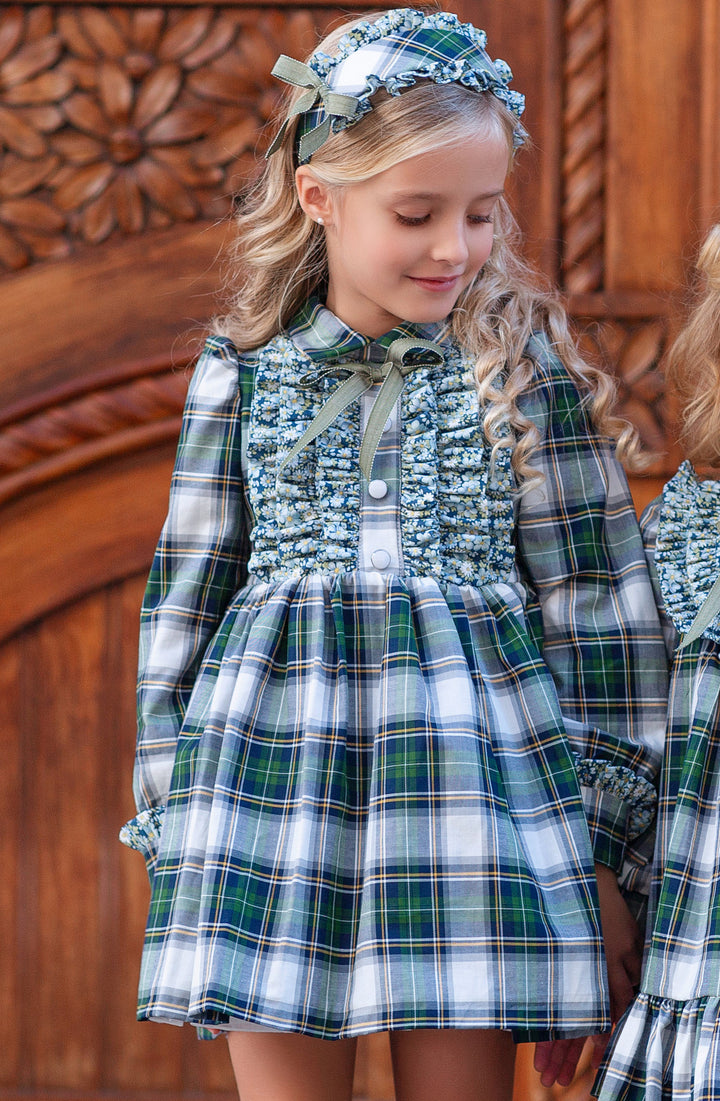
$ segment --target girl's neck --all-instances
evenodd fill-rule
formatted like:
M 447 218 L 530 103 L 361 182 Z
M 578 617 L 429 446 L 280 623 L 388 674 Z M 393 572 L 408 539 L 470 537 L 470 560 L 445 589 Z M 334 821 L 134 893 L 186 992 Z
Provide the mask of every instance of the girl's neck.
M 693 468 L 697 477 L 701 480 L 720 480 L 720 467 L 713 467 L 700 464 L 693 464 Z

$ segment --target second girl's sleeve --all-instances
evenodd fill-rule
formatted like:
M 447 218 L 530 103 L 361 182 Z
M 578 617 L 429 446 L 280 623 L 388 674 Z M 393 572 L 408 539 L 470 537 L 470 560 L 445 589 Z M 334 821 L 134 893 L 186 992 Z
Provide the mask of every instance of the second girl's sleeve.
M 667 698 L 667 656 L 636 517 L 625 474 L 614 455 L 612 443 L 596 433 L 584 408 L 585 399 L 544 337 L 536 337 L 528 350 L 537 363 L 534 383 L 517 404 L 539 428 L 543 441 L 530 463 L 544 475 L 543 483 L 519 499 L 517 533 L 519 563 L 529 589 L 529 622 L 554 680 L 575 758 L 596 860 L 620 871 L 628 843 L 648 829 L 654 813 L 656 776 L 661 756 Z
M 213 337 L 208 341 L 196 367 L 189 388 L 170 491 L 169 509 L 153 560 L 141 612 L 138 690 L 138 729 L 133 789 L 138 815 L 121 830 L 121 841 L 143 852 L 150 868 L 154 859 L 174 761 L 177 739 L 201 660 L 234 592 L 244 581 L 247 533 L 244 519 L 241 456 L 241 395 L 237 352 L 229 340 Z

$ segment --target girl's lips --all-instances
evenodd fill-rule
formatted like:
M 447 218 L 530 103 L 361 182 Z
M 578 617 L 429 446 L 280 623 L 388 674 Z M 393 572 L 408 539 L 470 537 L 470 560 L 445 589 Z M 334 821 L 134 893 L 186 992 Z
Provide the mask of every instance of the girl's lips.
M 460 275 L 445 277 L 409 277 L 411 281 L 429 290 L 440 291 L 444 291 L 454 289 L 461 277 Z

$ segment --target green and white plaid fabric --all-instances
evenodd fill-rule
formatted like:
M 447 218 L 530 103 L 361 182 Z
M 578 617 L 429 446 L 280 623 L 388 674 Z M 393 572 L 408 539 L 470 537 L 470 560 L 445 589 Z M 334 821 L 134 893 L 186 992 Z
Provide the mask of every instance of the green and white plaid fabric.
M 403 326 L 375 343 L 353 332 L 315 301 L 267 348 L 241 357 L 227 339 L 211 338 L 191 380 L 168 511 L 143 608 L 136 787 L 138 816 L 128 841 L 146 850 L 153 884 L 139 995 L 139 1017 L 223 1028 L 241 1021 L 329 1038 L 420 1027 L 511 1027 L 521 1035 L 585 1033 L 609 1026 L 608 1003 L 593 872 L 593 850 L 619 868 L 627 854 L 627 808 L 615 792 L 591 801 L 587 821 L 573 754 L 654 776 L 666 699 L 666 656 L 627 484 L 606 443 L 590 429 L 577 390 L 541 335 L 533 345 L 536 375 L 521 404 L 543 433 L 537 461 L 546 478 L 540 489 L 514 500 L 503 464 L 491 474 L 469 364 L 438 327 Z M 446 364 L 409 374 L 377 461 L 388 493 L 373 505 L 357 465 L 363 411 L 350 409 L 276 478 L 283 457 L 324 398 L 299 387 L 299 378 L 339 357 L 375 355 L 375 346 L 408 334 L 439 342 Z M 397 539 L 396 560 L 377 570 L 366 558 L 378 538 L 386 544 Z M 251 578 L 243 552 L 247 495 L 254 518 Z
M 289 117 L 300 114 L 296 138 L 299 162 L 305 164 L 331 134 L 356 124 L 372 109 L 374 96 L 380 88 L 391 95 L 398 95 L 419 81 L 431 81 L 437 84 L 458 83 L 477 92 L 488 91 L 501 100 L 518 121 L 514 131 L 514 144 L 519 147 L 527 136 L 519 120 L 524 110 L 524 95 L 508 87 L 513 73 L 502 59 L 492 60 L 486 50 L 487 41 L 485 32 L 447 12 L 423 12 L 409 7 L 387 11 L 375 21 L 362 21 L 341 37 L 333 55 L 316 50 L 305 64 L 282 54 L 272 73 L 289 84 L 306 89 Z M 287 120 L 268 151 L 268 156 L 275 152 L 283 140 Z
M 651 556 L 657 554 L 657 588 L 667 615 L 673 662 L 659 806 L 654 878 L 650 896 L 647 944 L 641 989 L 616 1034 L 597 1088 L 602 1101 L 720 1101 L 720 706 L 720 625 L 716 619 L 701 638 L 678 652 L 677 644 L 692 622 L 720 569 L 720 483 L 700 481 L 686 462 L 643 516 L 643 532 Z

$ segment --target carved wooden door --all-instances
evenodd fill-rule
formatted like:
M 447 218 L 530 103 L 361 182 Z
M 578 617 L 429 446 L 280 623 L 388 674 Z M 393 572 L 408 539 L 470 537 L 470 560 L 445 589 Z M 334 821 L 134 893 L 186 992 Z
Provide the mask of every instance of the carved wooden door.
M 267 74 L 280 51 L 301 57 L 341 12 L 330 4 L 128 3 L 24 4 L 0 6 L 0 498 L 0 704 L 2 739 L 0 861 L 0 1098 L 9 1101 L 135 1101 L 233 1097 L 227 1054 L 220 1044 L 198 1044 L 189 1031 L 135 1023 L 133 1002 L 147 893 L 141 859 L 117 844 L 117 828 L 132 812 L 129 781 L 134 735 L 133 694 L 137 615 L 142 586 L 162 518 L 190 360 L 210 315 L 231 198 L 251 172 L 278 89 Z M 488 30 L 492 52 L 511 61 L 535 145 L 521 160 L 510 190 L 534 260 L 564 286 L 587 343 L 618 371 L 624 404 L 651 446 L 668 446 L 649 481 L 635 484 L 639 503 L 652 496 L 676 458 L 658 364 L 677 312 L 677 296 L 699 238 L 719 209 L 720 173 L 717 120 L 720 109 L 720 16 L 717 0 L 464 0 L 450 7 Z M 362 1042 L 356 1092 L 377 1099 L 391 1096 L 384 1039 Z M 549 1097 L 522 1068 L 517 1091 L 524 1101 Z M 587 1096 L 587 1072 L 566 1096 Z

